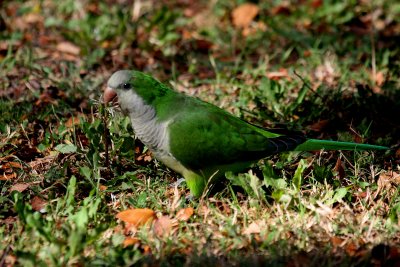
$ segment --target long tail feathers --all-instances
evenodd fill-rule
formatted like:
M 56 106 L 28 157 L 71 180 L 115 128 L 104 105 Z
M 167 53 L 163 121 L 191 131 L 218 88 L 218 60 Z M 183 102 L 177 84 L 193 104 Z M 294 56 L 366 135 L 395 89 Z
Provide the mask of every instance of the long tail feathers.
M 310 151 L 323 149 L 328 150 L 386 150 L 390 149 L 388 147 L 375 145 L 363 144 L 349 142 L 345 142 L 325 140 L 312 139 L 308 139 L 303 143 L 297 146 L 294 150 L 297 151 Z

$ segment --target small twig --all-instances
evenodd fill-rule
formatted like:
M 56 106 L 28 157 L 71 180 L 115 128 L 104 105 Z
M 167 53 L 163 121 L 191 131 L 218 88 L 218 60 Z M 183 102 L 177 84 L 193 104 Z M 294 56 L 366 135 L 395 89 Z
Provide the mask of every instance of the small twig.
M 323 99 L 323 97 L 318 94 L 304 79 L 300 74 L 295 71 L 297 70 L 295 70 L 293 71 L 296 76 L 303 82 L 303 85 L 310 89 L 314 95 L 315 95 L 321 99 Z
M 375 45 L 375 37 L 374 39 L 375 32 L 374 23 L 375 19 L 375 15 L 373 13 L 372 18 L 371 29 L 370 33 L 371 51 L 371 62 L 372 74 L 374 85 L 376 85 L 376 64 Z
M 102 118 L 104 126 L 104 130 L 103 134 L 105 149 L 105 165 L 108 169 L 110 168 L 109 157 L 109 147 L 108 149 L 109 143 L 109 134 L 107 124 L 106 104 L 104 103 L 102 103 L 103 112 L 102 113 Z
M 6 256 L 7 258 L 8 253 L 10 250 L 11 244 L 9 243 L 3 253 L 0 259 L 0 266 L 5 266 Z
M 32 147 L 32 144 L 29 138 L 27 133 L 24 128 L 24 127 L 22 123 L 20 125 L 25 136 L 28 141 L 29 147 Z

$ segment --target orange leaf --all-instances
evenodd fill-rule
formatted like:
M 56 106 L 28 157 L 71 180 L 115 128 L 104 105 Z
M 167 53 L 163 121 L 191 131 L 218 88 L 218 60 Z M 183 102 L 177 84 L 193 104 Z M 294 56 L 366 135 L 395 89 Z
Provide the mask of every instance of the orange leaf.
M 379 72 L 374 73 L 371 75 L 373 80 L 378 87 L 382 86 L 385 80 L 385 76 L 383 72 L 381 71 L 377 71 Z
M 22 169 L 22 165 L 20 163 L 16 162 L 6 162 L 3 166 L 3 168 L 15 168 Z
M 172 229 L 172 223 L 171 219 L 167 216 L 162 216 L 155 221 L 153 228 L 154 233 L 159 237 L 168 236 L 170 233 Z
M 261 228 L 260 225 L 255 222 L 252 222 L 245 230 L 244 228 L 243 234 L 249 235 L 250 234 L 257 234 L 261 232 Z
M 336 236 L 332 236 L 331 238 L 331 242 L 333 246 L 334 247 L 338 247 L 342 246 L 344 241 L 343 239 Z
M 102 191 L 103 191 L 107 190 L 107 186 L 103 185 L 100 184 L 99 186 L 99 190 Z
M 308 128 L 313 131 L 320 132 L 325 128 L 328 126 L 329 122 L 329 120 L 319 120 L 319 121 L 309 126 Z
M 43 199 L 37 196 L 35 196 L 31 201 L 31 203 L 32 209 L 36 211 L 40 211 L 46 206 L 47 202 Z
M 138 243 L 139 243 L 139 239 L 137 238 L 126 237 L 123 243 L 123 246 L 124 248 L 130 246 L 134 245 Z
M 83 114 L 78 114 L 77 116 L 73 116 L 68 119 L 65 123 L 65 126 L 69 128 L 73 127 L 73 126 L 81 124 L 80 123 L 80 118 L 85 118 L 85 115 Z
M 189 219 L 193 214 L 194 213 L 194 209 L 191 207 L 187 207 L 189 208 L 185 208 L 178 211 L 176 215 L 176 218 L 181 221 L 185 221 L 189 220 Z
M 79 55 L 80 53 L 80 48 L 74 44 L 70 42 L 60 42 L 59 44 L 58 42 L 56 49 L 60 52 L 69 54 L 74 55 Z
M 231 14 L 232 16 L 234 26 L 238 28 L 242 27 L 246 27 L 250 25 L 250 24 L 259 12 L 259 8 L 257 5 L 249 3 L 245 3 L 237 7 L 233 10 Z
M 122 211 L 117 214 L 116 217 L 121 220 L 127 223 L 129 223 L 137 227 L 146 224 L 147 222 L 151 222 L 152 220 L 156 218 L 155 213 L 153 210 L 149 209 L 131 209 L 123 211 Z
M 265 75 L 270 79 L 273 80 L 279 80 L 283 78 L 290 78 L 288 74 L 288 73 L 287 69 L 282 68 L 278 71 L 269 72 Z
M 17 177 L 16 173 L 12 172 L 14 173 L 8 174 L 4 173 L 4 174 L 0 176 L 0 180 L 9 180 L 13 179 Z

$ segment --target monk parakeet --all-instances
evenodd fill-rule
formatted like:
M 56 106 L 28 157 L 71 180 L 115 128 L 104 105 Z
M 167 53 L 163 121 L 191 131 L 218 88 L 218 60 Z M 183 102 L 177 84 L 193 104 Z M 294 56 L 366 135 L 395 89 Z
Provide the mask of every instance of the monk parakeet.
M 384 150 L 388 147 L 354 143 L 312 139 L 308 139 L 298 134 L 290 135 L 274 133 L 246 122 L 211 104 L 175 91 L 150 76 L 138 71 L 122 70 L 116 72 L 109 78 L 104 95 L 104 100 L 107 104 L 116 97 L 124 114 L 130 117 L 131 123 L 136 135 L 153 153 L 155 157 L 170 168 L 183 175 L 192 194 L 197 197 L 201 196 L 209 179 L 224 176 L 226 171 L 240 172 L 259 160 L 266 157 L 279 152 L 292 150 L 299 151 L 310 151 L 323 149 L 336 150 Z

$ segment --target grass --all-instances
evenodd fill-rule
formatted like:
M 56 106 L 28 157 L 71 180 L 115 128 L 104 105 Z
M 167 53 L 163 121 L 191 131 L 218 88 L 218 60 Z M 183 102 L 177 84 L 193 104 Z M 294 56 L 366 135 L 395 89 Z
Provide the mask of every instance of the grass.
M 263 1 L 257 5 L 258 14 L 242 27 L 235 25 L 232 11 L 242 2 L 223 1 L 194 3 L 177 1 L 162 4 L 157 1 L 120 1 L 119 5 L 107 1 L 99 3 L 87 1 L 15 1 L 1 3 L 0 16 L 0 222 L 0 265 L 11 266 L 143 265 L 182 266 L 192 265 L 315 266 L 323 264 L 329 266 L 393 266 L 400 262 L 399 135 L 400 60 L 398 43 L 400 6 L 387 1 L 369 3 L 325 1 L 281 2 Z M 391 146 L 388 152 L 350 152 L 324 151 L 316 153 L 283 153 L 263 160 L 246 172 L 239 174 L 228 173 L 226 179 L 217 183 L 199 200 L 189 200 L 186 185 L 172 186 L 179 176 L 158 162 L 135 137 L 129 122 L 115 108 L 101 106 L 102 89 L 111 72 L 124 68 L 142 70 L 173 86 L 177 90 L 213 103 L 246 120 L 264 127 L 282 127 L 305 131 L 311 137 L 370 143 Z M 147 208 L 155 211 L 155 219 L 151 225 L 137 227 L 123 223 L 115 217 L 117 213 L 132 208 Z M 183 220 L 180 213 L 192 206 L 194 214 Z

